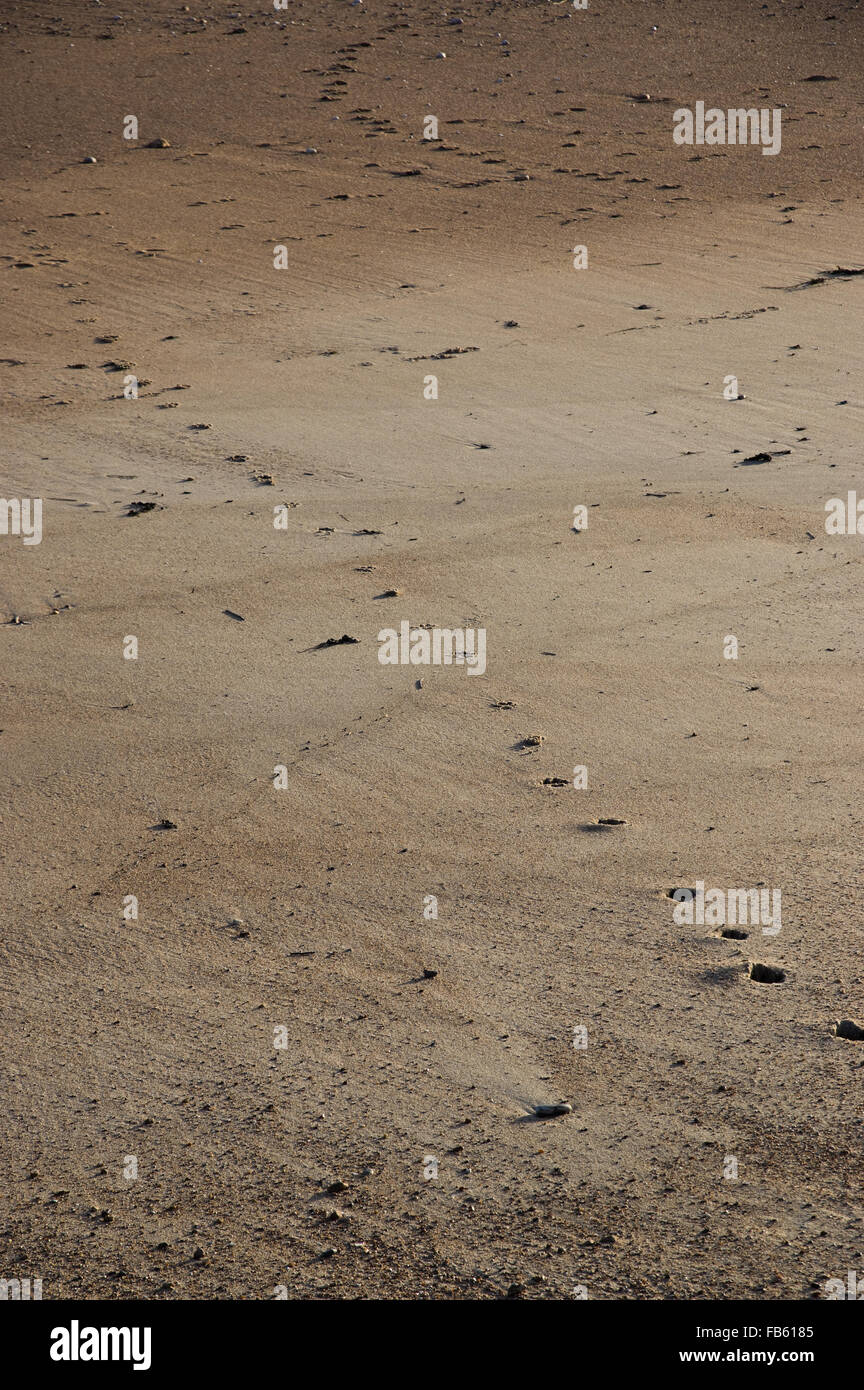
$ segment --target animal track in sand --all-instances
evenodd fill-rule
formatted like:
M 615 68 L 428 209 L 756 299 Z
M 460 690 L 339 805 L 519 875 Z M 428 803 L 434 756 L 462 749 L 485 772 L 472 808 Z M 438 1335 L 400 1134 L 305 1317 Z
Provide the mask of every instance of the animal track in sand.
M 761 963 L 751 962 L 748 969 L 748 977 L 755 982 L 767 984 L 781 983 L 786 980 L 786 972 L 778 967 Z

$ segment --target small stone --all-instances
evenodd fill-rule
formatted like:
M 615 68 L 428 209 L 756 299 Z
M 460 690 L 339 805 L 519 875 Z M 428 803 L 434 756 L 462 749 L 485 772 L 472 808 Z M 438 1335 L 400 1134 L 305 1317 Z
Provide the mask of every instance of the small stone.
M 348 1191 L 348 1184 L 340 1179 L 336 1179 L 326 1189 L 328 1193 L 333 1194 L 343 1193 Z
M 96 165 L 98 161 L 97 158 L 91 155 L 83 158 L 81 162 L 84 164 Z
M 858 1023 L 853 1020 L 847 1019 L 835 1021 L 831 1027 L 833 1035 L 847 1040 L 856 1041 L 864 1041 L 864 1028 Z
M 146 148 L 161 149 L 170 148 L 170 142 L 162 137 L 159 137 L 147 143 Z
M 537 1118 L 543 1119 L 566 1115 L 572 1113 L 572 1104 L 565 1102 L 558 1102 L 560 1103 L 545 1105 L 539 1105 L 534 1107 L 534 1113 Z

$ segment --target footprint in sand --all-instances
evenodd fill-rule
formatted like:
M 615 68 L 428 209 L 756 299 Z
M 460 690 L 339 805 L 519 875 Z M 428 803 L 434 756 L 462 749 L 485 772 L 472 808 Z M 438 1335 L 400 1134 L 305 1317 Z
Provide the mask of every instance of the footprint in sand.
M 778 967 L 756 962 L 751 962 L 748 971 L 749 978 L 758 983 L 771 984 L 785 982 L 787 973 Z

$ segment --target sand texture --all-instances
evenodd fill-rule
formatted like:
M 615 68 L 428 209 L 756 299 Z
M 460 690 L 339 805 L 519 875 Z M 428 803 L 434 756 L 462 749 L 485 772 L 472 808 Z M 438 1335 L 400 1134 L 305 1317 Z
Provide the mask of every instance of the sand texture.
M 289 1299 L 822 1299 L 826 1281 L 864 1267 L 861 1185 L 863 1043 L 838 1021 L 864 1022 L 862 934 L 862 535 L 826 530 L 826 502 L 863 494 L 864 238 L 861 231 L 863 14 L 851 0 L 538 3 L 292 0 L 289 6 L 49 3 L 2 4 L 2 497 L 43 500 L 41 542 L 0 533 L 0 997 L 2 1001 L 1 1274 L 41 1276 L 45 1298 Z M 697 104 L 782 111 L 782 148 L 674 143 L 673 112 Z M 459 629 L 485 633 L 485 665 L 380 662 L 380 631 Z M 688 922 L 670 891 L 782 891 L 781 930 L 752 921 L 731 938 L 709 913 Z

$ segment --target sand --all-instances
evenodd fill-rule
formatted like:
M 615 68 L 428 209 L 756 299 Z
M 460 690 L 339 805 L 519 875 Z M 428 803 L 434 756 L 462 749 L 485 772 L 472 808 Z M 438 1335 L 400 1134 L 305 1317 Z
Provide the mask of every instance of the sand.
M 864 281 L 861 254 L 861 23 L 854 4 L 566 4 L 295 1 L 288 10 L 157 2 L 115 12 L 71 3 L 3 6 L 4 496 L 44 499 L 42 543 L 0 534 L 3 1070 L 3 1275 L 42 1277 L 45 1298 L 793 1299 L 824 1296 L 825 1281 L 862 1266 L 860 1043 L 831 1031 L 837 1019 L 861 1020 L 861 536 L 826 533 L 825 502 L 864 485 L 860 458 Z M 710 922 L 675 921 L 671 888 L 782 889 L 782 930 L 724 939 Z M 700 102 L 783 110 L 783 150 L 673 143 L 673 110 Z M 378 632 L 402 624 L 485 630 L 487 667 L 380 664 Z M 533 1107 L 560 1101 L 572 1112 L 540 1121 Z M 773 985 L 749 976 L 755 962 L 784 972 Z

